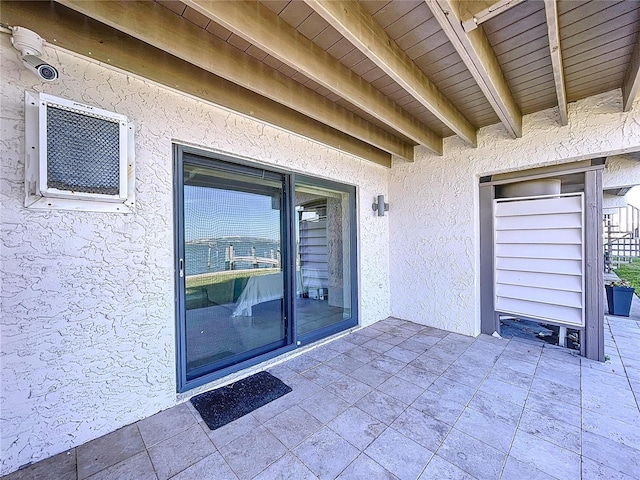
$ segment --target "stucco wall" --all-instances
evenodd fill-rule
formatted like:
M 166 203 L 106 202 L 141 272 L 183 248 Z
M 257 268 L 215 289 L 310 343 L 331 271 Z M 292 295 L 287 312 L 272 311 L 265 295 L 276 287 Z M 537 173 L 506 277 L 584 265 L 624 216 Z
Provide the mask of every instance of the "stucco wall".
M 613 213 L 617 212 L 618 208 L 625 207 L 628 203 L 626 196 L 611 195 L 605 194 L 603 196 L 603 213 Z
M 2 34 L 0 50 L 2 69 L 1 106 L 1 143 L 2 163 L 0 170 L 2 293 L 1 361 L 1 440 L 2 474 L 67 449 L 176 404 L 173 244 L 172 141 L 178 141 L 346 183 L 358 183 L 359 220 L 361 323 L 367 325 L 390 315 L 389 258 L 389 217 L 377 218 L 370 206 L 376 194 L 388 194 L 389 170 L 318 144 L 54 48 L 46 48 L 45 58 L 60 70 L 60 81 L 45 85 L 23 67 L 7 36 Z M 130 215 L 61 211 L 34 211 L 23 208 L 24 154 L 24 126 L 23 99 L 25 90 L 45 92 L 126 115 L 136 124 L 136 212 Z
M 637 102 L 632 112 L 622 113 L 621 94 L 618 90 L 569 104 L 569 125 L 562 127 L 557 120 L 557 109 L 552 109 L 523 117 L 523 138 L 511 139 L 500 124 L 481 129 L 478 135 L 478 147 L 473 149 L 455 137 L 446 138 L 443 157 L 434 156 L 421 149 L 414 163 L 393 164 L 390 189 L 391 257 L 393 266 L 391 273 L 392 311 L 396 317 L 469 335 L 476 335 L 480 332 L 478 183 L 480 176 L 640 150 L 640 107 Z M 638 175 L 637 170 L 620 170 L 624 162 L 615 162 L 615 175 Z M 638 168 L 636 163 L 626 164 L 626 168 Z M 603 183 L 608 183 L 606 171 Z
M 613 188 L 632 187 L 640 184 L 640 157 L 637 155 L 613 155 L 608 157 L 603 175 L 603 189 Z

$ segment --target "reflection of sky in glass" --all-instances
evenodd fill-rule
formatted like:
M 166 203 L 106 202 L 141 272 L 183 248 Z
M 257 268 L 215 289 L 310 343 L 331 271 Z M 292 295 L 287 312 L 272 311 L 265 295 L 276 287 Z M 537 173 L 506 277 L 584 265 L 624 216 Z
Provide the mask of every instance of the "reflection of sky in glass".
M 280 240 L 280 211 L 272 208 L 272 197 L 252 193 L 184 185 L 185 240 L 208 239 L 231 236 L 256 237 L 274 240 Z M 274 202 L 279 205 L 279 198 Z

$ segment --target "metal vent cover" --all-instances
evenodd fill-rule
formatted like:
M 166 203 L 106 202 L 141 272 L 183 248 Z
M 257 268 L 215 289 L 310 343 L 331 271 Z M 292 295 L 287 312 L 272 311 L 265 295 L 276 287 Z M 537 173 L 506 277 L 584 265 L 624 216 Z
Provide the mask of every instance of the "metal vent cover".
M 110 195 L 118 195 L 120 191 L 120 134 L 118 121 L 98 116 L 90 116 L 78 110 L 57 105 L 47 104 L 47 187 L 66 191 Z
M 132 213 L 135 206 L 135 165 L 134 124 L 121 114 L 46 94 L 25 92 L 25 207 L 36 209 L 54 209 L 124 213 Z

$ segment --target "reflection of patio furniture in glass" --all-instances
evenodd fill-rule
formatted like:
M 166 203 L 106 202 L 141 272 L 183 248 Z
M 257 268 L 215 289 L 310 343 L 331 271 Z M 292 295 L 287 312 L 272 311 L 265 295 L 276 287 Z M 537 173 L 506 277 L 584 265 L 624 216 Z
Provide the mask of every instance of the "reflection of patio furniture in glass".
M 282 272 L 272 274 L 250 277 L 244 289 L 238 298 L 235 309 L 233 310 L 232 317 L 238 317 L 243 316 L 250 317 L 255 315 L 254 306 L 276 300 L 281 300 L 283 297 L 283 281 Z M 302 287 L 300 277 L 298 274 L 297 279 L 297 290 L 300 291 Z
M 325 300 L 327 297 L 328 287 L 327 272 L 327 268 L 314 268 L 304 267 L 302 270 L 302 276 L 303 292 L 308 294 L 308 298 Z
M 279 273 L 251 277 L 243 291 L 238 299 L 236 307 L 232 314 L 233 317 L 242 316 L 252 316 L 252 307 L 258 304 L 283 298 L 283 277 L 281 272 Z

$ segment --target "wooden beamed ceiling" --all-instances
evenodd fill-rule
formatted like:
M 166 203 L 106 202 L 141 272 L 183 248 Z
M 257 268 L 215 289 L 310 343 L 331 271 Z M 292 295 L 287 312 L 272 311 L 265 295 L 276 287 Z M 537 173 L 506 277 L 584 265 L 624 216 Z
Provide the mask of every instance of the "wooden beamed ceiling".
M 465 31 L 468 32 L 476 28 L 481 24 L 495 17 L 509 9 L 526 0 L 474 0 L 461 2 L 460 15 L 460 20 Z
M 631 60 L 627 68 L 622 87 L 623 99 L 623 111 L 627 112 L 631 110 L 632 104 L 637 95 L 637 94 L 640 89 L 640 35 L 639 35 L 632 53 Z
M 490 103 L 510 135 L 517 137 L 522 137 L 522 115 L 512 95 L 503 73 L 482 28 L 476 28 L 466 33 L 462 25 L 461 9 L 466 2 L 454 0 L 432 0 L 428 4 L 443 30 Z
M 552 64 L 560 121 L 563 126 L 568 124 L 568 114 L 567 107 L 566 90 L 564 78 L 564 73 L 560 43 L 557 0 L 544 0 L 546 20 L 549 40 L 549 47 Z
M 131 72 L 385 166 L 391 166 L 392 155 L 412 162 L 416 144 L 442 156 L 444 136 L 457 135 L 472 149 L 477 144 L 477 129 L 500 121 L 515 143 L 522 134 L 522 115 L 557 106 L 560 125 L 569 123 L 568 102 L 617 88 L 622 90 L 622 108 L 629 111 L 640 87 L 640 2 L 563 0 L 331 0 L 290 0 L 232 1 L 209 0 L 105 1 L 59 0 L 55 2 L 0 2 L 2 22 L 33 29 L 50 42 Z
M 314 10 L 381 69 L 406 90 L 414 98 L 429 110 L 458 135 L 472 145 L 476 145 L 476 129 L 438 89 L 407 55 L 389 36 L 385 31 L 364 9 L 358 1 L 339 1 L 305 0 Z
M 328 126 L 329 122 L 323 123 L 230 81 L 224 79 L 151 45 L 60 5 L 46 2 L 0 2 L 0 10 L 3 20 L 11 17 L 13 25 L 23 25 L 37 32 L 46 32 L 45 36 L 53 43 L 99 61 L 134 73 L 177 90 L 260 120 L 384 166 L 391 167 L 391 154 L 374 146 L 374 140 L 361 141 L 336 128 Z M 366 124 L 361 118 L 356 120 L 364 129 L 371 128 L 370 136 L 379 135 L 390 140 L 388 147 L 392 150 L 397 148 L 400 156 L 411 155 L 413 147 L 397 139 L 385 131 Z M 329 107 L 339 110 L 337 106 L 325 100 Z M 158 6 L 158 12 L 165 13 L 165 8 Z
M 340 106 L 311 91 L 289 77 L 284 75 L 204 30 L 183 17 L 177 17 L 168 10 L 153 2 L 108 1 L 102 2 L 89 2 L 82 0 L 60 0 L 61 3 L 90 17 L 128 34 L 190 63 L 268 98 L 392 154 L 412 159 L 412 147 L 388 132 L 367 122 Z
M 425 146 L 437 154 L 442 154 L 442 139 L 375 88 L 370 83 L 364 82 L 348 68 L 285 22 L 281 22 L 276 14 L 258 2 L 233 1 L 229 2 L 197 0 L 186 0 L 185 3 L 274 57 L 353 104 L 372 115 L 378 116 L 390 127 L 416 142 Z

